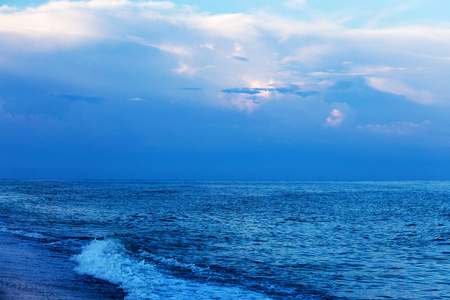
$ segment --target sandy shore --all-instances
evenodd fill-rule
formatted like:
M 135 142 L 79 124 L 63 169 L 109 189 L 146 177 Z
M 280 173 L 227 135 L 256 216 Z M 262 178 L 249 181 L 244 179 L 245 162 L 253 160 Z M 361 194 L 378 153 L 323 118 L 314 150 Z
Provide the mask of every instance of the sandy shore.
M 0 232 L 0 300 L 39 300 L 43 299 L 50 300 L 68 300 L 77 299 L 90 300 L 123 299 L 125 295 L 122 290 L 117 287 L 106 282 L 89 277 L 76 274 L 73 270 L 75 263 L 69 260 L 69 256 L 63 254 L 55 253 L 46 249 L 38 242 L 34 245 L 32 240 L 28 241 L 9 233 Z

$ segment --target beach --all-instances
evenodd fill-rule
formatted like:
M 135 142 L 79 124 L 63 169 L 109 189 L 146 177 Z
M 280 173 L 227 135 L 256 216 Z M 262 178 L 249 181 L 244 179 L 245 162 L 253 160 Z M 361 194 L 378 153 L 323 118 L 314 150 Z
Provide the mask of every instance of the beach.
M 79 299 L 94 300 L 123 299 L 125 295 L 121 289 L 104 281 L 86 276 L 77 275 L 73 270 L 76 264 L 70 261 L 67 256 L 56 255 L 43 247 L 39 247 L 39 239 L 35 239 L 17 234 L 0 231 L 0 300 L 22 300 L 26 299 L 35 300 L 72 300 Z

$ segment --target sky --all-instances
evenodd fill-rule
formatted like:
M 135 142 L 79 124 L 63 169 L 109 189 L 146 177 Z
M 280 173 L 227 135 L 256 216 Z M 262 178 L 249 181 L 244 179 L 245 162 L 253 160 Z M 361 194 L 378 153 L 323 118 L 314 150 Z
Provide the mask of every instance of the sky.
M 446 0 L 385 0 L 373 1 L 345 0 L 339 1 L 319 0 L 149 1 L 116 0 L 58 1 L 0 0 L 0 178 L 215 180 L 449 180 L 450 174 L 450 2 Z

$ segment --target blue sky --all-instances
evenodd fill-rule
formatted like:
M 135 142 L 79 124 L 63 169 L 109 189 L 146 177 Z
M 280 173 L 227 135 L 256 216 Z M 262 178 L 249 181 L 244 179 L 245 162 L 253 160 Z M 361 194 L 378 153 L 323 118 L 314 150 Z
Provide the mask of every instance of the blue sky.
M 448 82 L 450 71 L 450 4 L 446 1 L 352 1 L 299 0 L 275 1 L 178 1 L 168 2 L 112 0 L 74 1 L 20 1 L 1 1 L 0 9 L 0 178 L 256 179 L 260 180 L 367 180 L 450 179 L 450 86 Z

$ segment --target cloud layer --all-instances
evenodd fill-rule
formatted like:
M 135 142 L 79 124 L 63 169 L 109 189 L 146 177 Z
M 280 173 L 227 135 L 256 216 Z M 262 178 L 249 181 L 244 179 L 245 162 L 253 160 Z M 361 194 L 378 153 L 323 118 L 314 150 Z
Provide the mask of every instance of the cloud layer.
M 43 162 L 59 157 L 62 168 L 69 152 L 75 170 L 83 160 L 89 168 L 103 160 L 105 169 L 114 160 L 123 159 L 125 168 L 150 161 L 147 170 L 178 170 L 182 164 L 187 173 L 195 171 L 198 163 L 203 163 L 207 174 L 213 165 L 229 171 L 276 169 L 280 164 L 294 175 L 308 165 L 315 171 L 334 166 L 339 177 L 347 167 L 369 165 L 373 157 L 384 159 L 399 158 L 414 145 L 415 153 L 433 153 L 434 157 L 448 157 L 443 140 L 449 140 L 450 87 L 446 81 L 450 72 L 450 26 L 444 22 L 418 22 L 394 17 L 410 10 L 424 10 L 430 3 L 420 0 L 411 5 L 390 6 L 389 1 L 349 1 L 355 8 L 342 9 L 344 1 L 286 1 L 281 5 L 268 1 L 247 1 L 233 5 L 251 8 L 233 13 L 211 12 L 176 1 L 91 0 L 87 1 L 54 1 L 26 7 L 0 6 L 0 155 L 10 158 L 12 171 L 27 157 L 31 163 L 36 152 L 41 154 Z M 370 10 L 382 2 L 387 5 L 381 9 Z
M 438 63 L 449 54 L 450 27 L 400 26 L 388 28 L 349 28 L 344 22 L 325 17 L 306 21 L 283 17 L 265 12 L 230 14 L 215 14 L 200 12 L 188 6 L 178 6 L 170 2 L 132 2 L 125 0 L 102 1 L 102 0 L 86 1 L 60 1 L 23 9 L 4 6 L 0 12 L 0 40 L 6 47 L 0 51 L 0 65 L 6 65 L 16 52 L 64 51 L 98 43 L 133 43 L 155 49 L 169 56 L 175 66 L 171 68 L 174 75 L 187 77 L 215 87 L 218 92 L 222 90 L 259 88 L 269 90 L 276 86 L 301 86 L 302 93 L 318 92 L 307 86 L 328 82 L 330 87 L 342 78 L 352 81 L 356 78 L 365 78 L 368 87 L 422 104 L 449 103 L 446 95 L 448 88 L 436 82 L 441 74 L 448 71 L 448 67 Z M 306 1 L 289 1 L 288 6 L 300 7 L 306 5 Z M 258 97 L 259 104 L 273 97 Z

